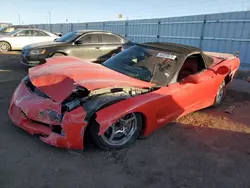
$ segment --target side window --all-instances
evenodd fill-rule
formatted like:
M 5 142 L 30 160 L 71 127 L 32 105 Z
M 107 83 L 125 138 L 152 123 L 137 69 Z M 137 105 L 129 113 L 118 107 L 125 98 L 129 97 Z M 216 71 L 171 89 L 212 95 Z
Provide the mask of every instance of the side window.
M 50 36 L 48 34 L 42 31 L 37 30 L 33 30 L 33 36 Z
M 201 55 L 202 54 L 197 54 L 187 57 L 187 58 L 184 63 L 179 73 L 178 78 L 177 80 L 180 81 L 190 75 L 195 74 L 205 69 L 206 67 L 203 59 Z
M 17 34 L 20 36 L 33 36 L 33 30 L 24 30 L 20 32 Z
M 111 34 L 102 34 L 102 43 L 118 44 L 121 44 L 122 43 L 122 39 L 121 38 Z
M 99 35 L 97 34 L 87 34 L 83 36 L 78 40 L 81 40 L 83 44 L 93 44 L 100 43 L 99 39 Z

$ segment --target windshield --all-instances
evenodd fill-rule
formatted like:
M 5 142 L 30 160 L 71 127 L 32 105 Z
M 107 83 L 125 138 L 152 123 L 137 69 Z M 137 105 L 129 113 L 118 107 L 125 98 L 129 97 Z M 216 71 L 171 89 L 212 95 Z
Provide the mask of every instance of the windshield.
M 3 27 L 5 28 L 1 28 L 0 33 L 1 34 L 7 34 L 14 31 L 16 29 L 13 27 Z
M 56 38 L 56 42 L 72 42 L 81 35 L 82 35 L 82 33 L 76 32 L 70 32 L 68 33 L 57 39 Z
M 21 30 L 15 30 L 11 32 L 6 32 L 5 35 L 12 35 L 20 31 Z
M 6 28 L 7 27 L 2 27 L 4 28 L 0 28 L 0 34 L 2 34 Z
M 106 61 L 103 65 L 113 70 L 134 78 L 144 81 L 151 82 L 162 85 L 166 83 L 167 79 L 170 78 L 172 72 L 175 67 L 175 61 L 176 56 L 165 52 L 137 45 L 123 51 L 115 56 Z

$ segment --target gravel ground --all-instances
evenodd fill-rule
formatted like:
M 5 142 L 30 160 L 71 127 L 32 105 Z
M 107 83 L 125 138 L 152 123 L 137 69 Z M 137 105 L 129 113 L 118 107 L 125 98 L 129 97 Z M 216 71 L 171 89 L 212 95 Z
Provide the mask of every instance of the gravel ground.
M 1 121 L 0 132 L 0 188 L 53 188 L 57 187 L 86 188 L 90 187 L 99 188 L 134 188 L 139 187 L 160 188 L 164 187 L 179 188 L 246 188 L 250 187 L 249 171 L 250 167 L 250 118 L 249 114 L 250 100 L 250 94 L 229 90 L 226 98 L 220 108 L 210 108 L 196 112 L 184 117 L 177 121 L 168 125 L 154 133 L 146 139 L 138 141 L 130 147 L 119 151 L 105 152 L 94 147 L 89 143 L 83 152 L 76 152 L 59 149 L 49 146 L 41 142 L 35 136 L 31 136 L 17 127 L 13 126 L 7 114 L 10 98 L 21 79 L 27 72 L 26 68 L 19 64 L 19 54 L 0 54 L 0 102 L 1 110 L 0 117 Z

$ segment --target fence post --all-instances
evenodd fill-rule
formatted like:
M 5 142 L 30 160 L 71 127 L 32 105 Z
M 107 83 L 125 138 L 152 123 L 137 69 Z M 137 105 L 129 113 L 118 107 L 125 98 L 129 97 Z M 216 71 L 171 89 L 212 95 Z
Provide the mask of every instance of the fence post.
M 103 22 L 102 25 L 102 30 L 105 30 L 105 22 Z
M 204 15 L 203 23 L 202 24 L 201 33 L 199 45 L 199 48 L 202 48 L 202 43 L 204 36 L 204 30 L 206 22 L 206 16 L 208 15 Z
M 86 31 L 88 28 L 88 23 L 86 23 Z
M 74 29 L 74 26 L 72 22 L 71 24 L 71 31 L 75 30 Z
M 124 33 L 125 39 L 128 35 L 127 30 L 128 21 L 125 21 L 124 24 Z
M 157 27 L 157 33 L 156 38 L 156 42 L 159 42 L 160 34 L 160 26 L 161 22 L 162 21 L 158 20 Z
M 63 33 L 62 29 L 63 25 L 61 23 L 60 25 L 60 33 Z

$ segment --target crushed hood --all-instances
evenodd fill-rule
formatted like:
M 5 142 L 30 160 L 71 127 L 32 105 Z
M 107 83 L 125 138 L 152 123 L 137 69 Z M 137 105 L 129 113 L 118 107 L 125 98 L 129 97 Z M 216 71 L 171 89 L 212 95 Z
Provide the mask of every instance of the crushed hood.
M 89 62 L 77 58 L 71 57 L 55 57 L 47 59 L 45 64 L 29 69 L 29 76 L 32 83 L 35 86 L 40 90 L 45 93 L 54 100 L 60 103 L 70 95 L 77 85 L 84 87 L 91 91 L 102 88 L 113 87 L 125 86 L 140 87 L 140 88 L 153 86 L 154 84 L 138 80 L 122 74 L 105 67 L 102 65 Z

